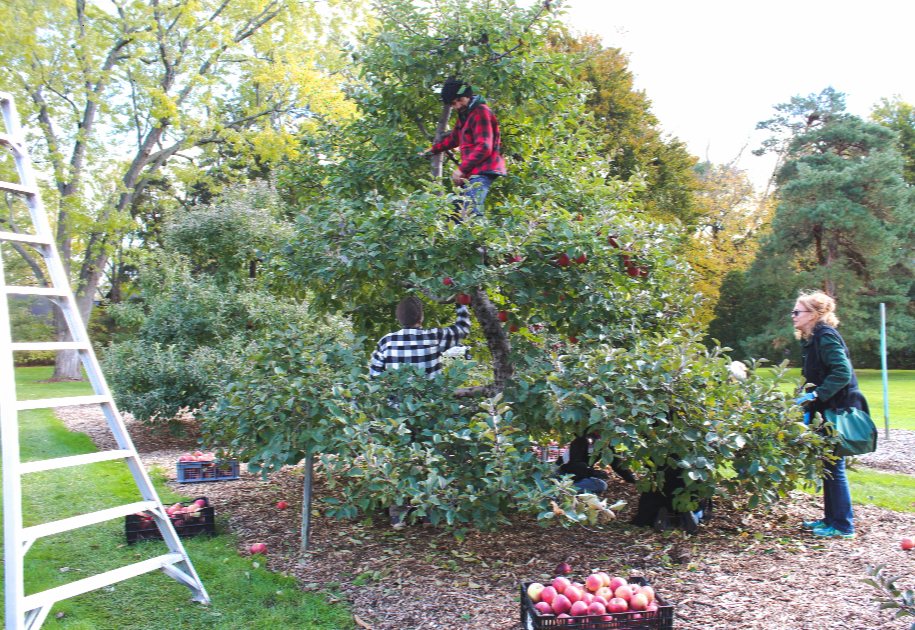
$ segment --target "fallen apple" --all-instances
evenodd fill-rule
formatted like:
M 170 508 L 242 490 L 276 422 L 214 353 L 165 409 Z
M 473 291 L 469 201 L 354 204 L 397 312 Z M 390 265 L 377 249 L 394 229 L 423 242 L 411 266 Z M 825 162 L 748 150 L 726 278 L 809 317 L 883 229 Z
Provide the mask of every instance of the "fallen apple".
M 901 549 L 906 550 L 912 550 L 915 546 L 915 540 L 909 537 L 904 537 L 901 541 Z
M 555 572 L 559 576 L 566 575 L 572 572 L 572 567 L 566 562 L 562 562 L 557 565 Z
M 284 510 L 288 507 L 288 503 L 286 501 L 282 500 L 278 502 L 277 501 L 276 508 L 280 510 Z
M 253 543 L 249 549 L 251 554 L 263 554 L 267 552 L 267 547 L 265 543 Z

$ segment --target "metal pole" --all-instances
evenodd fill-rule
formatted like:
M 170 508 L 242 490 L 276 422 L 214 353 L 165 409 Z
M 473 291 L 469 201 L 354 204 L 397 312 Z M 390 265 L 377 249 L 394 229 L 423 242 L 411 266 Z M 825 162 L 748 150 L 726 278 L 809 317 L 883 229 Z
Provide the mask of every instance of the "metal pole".
M 883 397 L 883 407 L 885 423 L 885 437 L 888 441 L 890 437 L 889 428 L 889 410 L 888 387 L 887 355 L 886 338 L 886 312 L 885 303 L 880 303 L 880 315 L 881 319 L 880 340 L 880 346 L 882 375 Z
M 313 454 L 308 454 L 305 459 L 303 486 L 302 520 L 301 533 L 301 551 L 308 551 L 309 545 L 310 517 L 311 513 L 314 458 Z

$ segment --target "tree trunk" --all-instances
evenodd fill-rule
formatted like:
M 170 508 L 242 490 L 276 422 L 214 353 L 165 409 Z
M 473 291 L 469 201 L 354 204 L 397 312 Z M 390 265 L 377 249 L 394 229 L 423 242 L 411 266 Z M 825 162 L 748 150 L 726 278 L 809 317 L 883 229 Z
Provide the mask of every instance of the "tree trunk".
M 460 397 L 481 396 L 490 397 L 502 392 L 514 373 L 514 368 L 510 358 L 511 347 L 509 339 L 504 327 L 499 320 L 496 308 L 489 299 L 484 288 L 477 288 L 472 291 L 472 307 L 477 320 L 481 325 L 492 358 L 493 376 L 493 381 L 490 385 L 458 389 L 455 394 Z
M 451 112 L 451 106 L 444 103 L 441 114 L 436 127 L 434 138 L 434 142 L 437 143 L 444 137 L 448 127 L 448 123 Z M 440 179 L 443 174 L 444 153 L 440 153 L 433 156 L 431 162 L 431 173 L 434 178 Z

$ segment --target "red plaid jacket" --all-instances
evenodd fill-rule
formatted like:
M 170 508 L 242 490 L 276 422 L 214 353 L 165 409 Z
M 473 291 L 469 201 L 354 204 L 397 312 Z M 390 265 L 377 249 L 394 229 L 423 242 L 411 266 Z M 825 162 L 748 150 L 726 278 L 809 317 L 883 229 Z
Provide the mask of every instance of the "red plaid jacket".
M 461 163 L 460 168 L 465 177 L 482 174 L 503 175 L 507 174 L 505 162 L 500 153 L 501 141 L 499 126 L 497 120 L 492 112 L 479 96 L 475 96 L 464 112 L 459 112 L 458 119 L 453 130 L 430 149 L 433 154 L 460 147 Z

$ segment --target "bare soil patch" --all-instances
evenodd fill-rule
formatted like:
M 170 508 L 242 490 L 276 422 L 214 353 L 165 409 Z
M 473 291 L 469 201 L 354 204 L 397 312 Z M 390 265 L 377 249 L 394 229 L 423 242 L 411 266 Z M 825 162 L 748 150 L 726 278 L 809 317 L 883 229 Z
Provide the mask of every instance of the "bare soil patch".
M 523 580 L 548 580 L 558 562 L 568 561 L 579 577 L 596 568 L 648 578 L 662 596 L 677 603 L 675 627 L 687 629 L 872 630 L 899 630 L 910 625 L 877 606 L 870 588 L 860 583 L 868 565 L 885 563 L 894 575 L 903 576 L 896 585 L 909 588 L 915 585 L 915 555 L 899 550 L 900 538 L 915 533 L 915 516 L 868 506 L 855 506 L 858 539 L 820 541 L 798 529 L 799 521 L 822 515 L 821 498 L 797 492 L 769 510 L 749 511 L 738 505 L 716 504 L 715 518 L 691 539 L 678 532 L 659 533 L 627 524 L 637 497 L 625 483 L 611 485 L 610 495 L 630 502 L 618 521 L 598 528 L 542 528 L 529 519 L 518 518 L 512 527 L 496 532 L 471 532 L 462 542 L 439 530 L 415 526 L 396 533 L 389 528 L 385 514 L 355 522 L 331 520 L 320 512 L 320 498 L 328 495 L 324 481 L 316 482 L 311 549 L 304 555 L 299 553 L 302 469 L 288 466 L 265 481 L 243 470 L 241 480 L 198 484 L 173 484 L 180 493 L 208 496 L 216 509 L 220 526 L 237 535 L 241 554 L 253 542 L 267 543 L 270 569 L 296 576 L 306 590 L 326 591 L 349 602 L 358 619 L 376 630 L 441 629 L 500 630 L 519 629 L 518 584 Z M 129 431 L 147 467 L 160 466 L 174 479 L 177 455 L 198 446 L 192 427 L 187 437 L 164 436 L 128 418 Z M 889 441 L 881 441 L 881 449 L 859 461 L 884 471 L 914 474 L 915 431 L 893 431 Z M 99 412 L 69 407 L 57 412 L 71 429 L 88 433 L 102 448 L 113 444 Z M 291 505 L 281 512 L 274 506 L 281 498 Z

